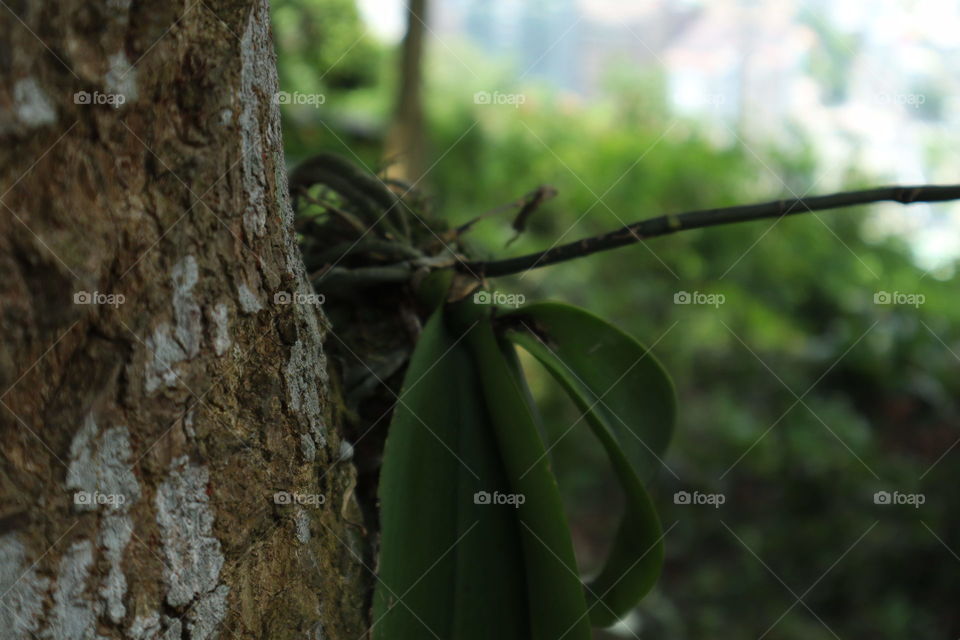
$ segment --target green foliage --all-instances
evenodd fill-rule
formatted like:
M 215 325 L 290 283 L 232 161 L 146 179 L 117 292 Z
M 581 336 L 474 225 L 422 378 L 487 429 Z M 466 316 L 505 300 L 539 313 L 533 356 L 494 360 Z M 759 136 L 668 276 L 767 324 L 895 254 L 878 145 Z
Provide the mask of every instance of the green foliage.
M 443 313 L 436 312 L 426 326 L 413 355 L 393 417 L 385 452 L 380 485 L 382 541 L 373 613 L 375 638 L 393 639 L 418 638 L 432 635 L 466 639 L 487 637 L 485 618 L 495 611 L 501 638 L 528 638 L 524 562 L 516 514 L 512 508 L 476 504 L 473 496 L 480 491 L 510 493 L 509 487 L 476 372 L 465 344 L 455 338 Z
M 288 91 L 312 92 L 321 90 L 342 91 L 368 85 L 375 80 L 377 45 L 367 36 L 353 0 L 277 0 L 272 7 L 273 30 L 276 46 L 284 55 L 284 64 L 279 66 L 281 87 Z
M 606 452 L 625 497 L 624 513 L 606 562 L 600 573 L 587 587 L 591 619 L 597 626 L 610 626 L 626 614 L 653 587 L 664 557 L 660 523 L 643 483 L 652 479 L 659 467 L 674 427 L 675 401 L 672 384 L 652 355 L 631 337 L 583 310 L 557 303 L 540 303 L 506 315 L 508 339 L 526 349 L 544 365 L 583 413 Z
M 612 439 L 625 454 L 631 470 L 643 481 L 651 481 L 661 468 L 663 455 L 672 434 L 675 410 L 674 390 L 656 359 L 631 337 L 588 312 L 560 303 L 537 303 L 504 315 L 507 338 L 525 349 L 538 359 L 567 391 L 602 440 Z M 623 417 L 633 420 L 628 424 Z M 644 432 L 641 438 L 636 431 Z
M 953 296 L 952 265 L 925 274 L 903 240 L 867 231 L 875 207 L 686 233 L 497 281 L 497 288 L 537 300 L 549 296 L 580 305 L 646 339 L 671 372 L 683 402 L 675 444 L 657 481 L 648 487 L 666 524 L 678 523 L 668 536 L 665 575 L 639 608 L 648 638 L 756 637 L 792 603 L 777 581 L 719 521 L 725 522 L 799 594 L 879 519 L 881 523 L 804 599 L 842 637 L 900 638 L 916 623 L 923 629 L 959 629 L 946 594 L 960 588 L 960 581 L 943 573 L 928 581 L 912 569 L 919 557 L 938 565 L 952 556 L 920 522 L 922 518 L 953 549 L 960 548 L 955 499 L 945 488 L 958 480 L 957 447 L 937 462 L 958 438 L 956 358 L 960 311 Z M 435 147 L 450 150 L 431 175 L 440 209 L 458 221 L 509 200 L 541 183 L 553 184 L 561 193 L 532 217 L 526 234 L 504 251 L 511 232 L 507 223 L 486 222 L 471 235 L 472 249 L 479 256 L 519 255 L 665 212 L 735 204 L 840 187 L 855 188 L 880 181 L 854 175 L 820 179 L 809 145 L 789 148 L 718 146 L 695 126 L 663 116 L 634 127 L 607 119 L 604 104 L 565 111 L 531 93 L 523 109 L 490 113 L 461 100 L 434 121 Z M 531 370 L 530 383 L 549 425 L 559 425 L 546 435 L 586 572 L 598 571 L 617 523 L 618 501 L 609 499 L 618 479 L 602 470 L 606 454 L 578 429 L 567 431 L 580 413 Z M 875 491 L 927 492 L 928 502 L 921 510 L 879 510 L 871 500 Z M 787 640 L 832 635 L 807 614 L 795 610 L 774 631 Z M 689 509 L 671 503 L 679 490 L 724 493 L 728 502 L 720 509 Z M 725 303 L 717 307 L 673 304 L 678 291 L 724 294 Z M 923 294 L 926 302 L 918 307 L 873 304 L 880 291 Z M 916 208 L 890 207 L 888 215 L 914 217 Z M 453 146 L 475 120 L 481 123 Z M 850 609 L 871 613 L 850 617 Z
M 390 62 L 381 45 L 369 35 L 359 16 L 354 0 L 275 0 L 271 12 L 275 45 L 278 51 L 278 69 L 280 90 L 292 94 L 296 92 L 316 98 L 309 104 L 281 104 L 285 150 L 288 156 L 297 159 L 325 149 L 341 151 L 349 156 L 348 149 L 359 150 L 371 164 L 376 161 L 381 130 L 379 121 L 389 108 L 384 102 L 380 89 L 384 66 Z M 370 117 L 356 115 L 369 112 Z
M 462 302 L 453 311 L 469 345 L 478 372 L 485 402 L 499 445 L 499 453 L 506 469 L 512 492 L 524 500 L 517 510 L 523 544 L 530 623 L 530 637 L 536 640 L 547 640 L 565 635 L 574 638 L 589 638 L 589 622 L 584 594 L 575 569 L 574 553 L 556 481 L 549 467 L 549 460 L 535 424 L 534 411 L 522 392 L 522 382 L 517 370 L 510 367 L 490 323 L 490 309 Z M 497 553 L 493 547 L 487 553 Z
M 645 485 L 664 523 L 666 557 L 661 579 L 636 610 L 644 639 L 756 638 L 784 613 L 794 599 L 753 553 L 799 595 L 816 582 L 804 601 L 838 636 L 898 640 L 904 637 L 958 637 L 960 628 L 952 596 L 960 590 L 960 574 L 947 568 L 960 544 L 960 496 L 950 489 L 960 480 L 957 406 L 960 309 L 955 302 L 954 264 L 928 272 L 917 266 L 910 247 L 879 224 L 879 207 L 687 232 L 495 282 L 498 290 L 575 303 L 641 337 L 672 373 L 682 405 L 674 440 L 659 476 Z M 456 57 L 441 47 L 428 64 L 428 122 L 435 166 L 425 181 L 435 206 L 454 226 L 544 184 L 556 186 L 560 194 L 532 216 L 526 232 L 505 251 L 511 232 L 508 219 L 483 221 L 469 234 L 470 249 L 477 258 L 526 253 L 662 213 L 863 186 L 884 180 L 858 174 L 822 176 L 816 164 L 816 141 L 803 141 L 786 122 L 782 138 L 743 144 L 671 114 L 648 73 L 618 70 L 609 81 L 624 92 L 590 102 L 513 82 L 507 70 L 450 41 Z M 545 442 L 566 508 L 581 575 L 599 573 L 622 512 L 618 478 L 601 443 L 586 429 L 569 429 L 583 412 L 551 378 L 533 365 L 524 373 L 543 418 Z M 375 168 L 380 146 L 329 120 L 334 136 L 312 111 L 302 120 L 285 113 L 284 130 L 291 158 L 347 145 Z M 377 85 L 345 96 L 337 105 L 365 122 L 381 123 L 390 103 L 389 78 L 381 74 Z M 799 604 L 767 636 L 795 640 L 834 636 Z M 881 508 L 871 501 L 876 490 L 924 491 L 923 508 Z M 683 507 L 671 501 L 679 490 L 723 493 L 728 499 L 720 509 Z M 521 107 L 474 104 L 473 92 L 494 89 L 526 95 Z M 724 294 L 725 302 L 717 307 L 673 304 L 677 291 Z M 917 293 L 926 296 L 921 306 L 873 304 L 879 291 Z M 906 220 L 916 215 L 917 207 L 890 206 L 886 211 Z M 830 52 L 810 63 L 827 67 L 845 62 Z M 823 574 L 876 521 L 875 526 L 841 562 Z M 949 163 L 950 152 L 941 146 L 930 150 Z M 629 111 L 639 97 L 647 107 Z
M 600 320 L 564 304 L 539 305 L 505 316 L 497 330 L 538 356 L 568 392 L 580 403 L 620 480 L 626 503 L 619 532 L 602 573 L 584 588 L 579 578 L 560 496 L 537 425 L 539 415 L 529 398 L 522 370 L 509 345 L 495 333 L 490 307 L 465 300 L 434 312 L 413 354 L 387 440 L 380 486 L 382 537 L 379 583 L 374 600 L 375 637 L 400 640 L 423 637 L 425 627 L 442 637 L 489 637 L 492 622 L 483 619 L 496 610 L 497 638 L 590 638 L 589 624 L 610 625 L 630 610 L 652 586 L 660 570 L 663 554 L 659 521 L 640 478 L 650 475 L 649 455 L 662 455 L 672 427 L 674 403 L 670 381 L 641 345 Z M 513 496 L 514 507 L 477 498 L 481 496 Z M 651 452 L 639 453 L 634 440 L 653 443 Z M 612 424 L 614 409 L 631 424 Z M 610 390 L 609 408 L 600 387 Z M 537 336 L 528 340 L 530 326 L 536 326 Z M 629 398 L 626 391 L 635 387 L 639 393 Z

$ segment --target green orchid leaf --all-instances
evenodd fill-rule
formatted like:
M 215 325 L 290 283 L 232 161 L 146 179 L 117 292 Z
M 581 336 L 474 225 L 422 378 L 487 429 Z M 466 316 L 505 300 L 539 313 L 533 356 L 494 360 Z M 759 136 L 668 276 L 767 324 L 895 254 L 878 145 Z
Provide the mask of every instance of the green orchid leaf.
M 582 309 L 556 302 L 545 302 L 531 305 L 501 315 L 506 327 L 505 337 L 534 355 L 559 382 L 575 391 L 574 399 L 583 410 L 590 409 L 589 419 L 600 420 L 610 431 L 642 480 L 651 481 L 662 466 L 662 459 L 673 432 L 676 409 L 675 391 L 670 378 L 654 356 L 634 338 L 600 318 Z
M 652 587 L 659 574 L 663 558 L 662 534 L 659 519 L 641 480 L 651 478 L 659 466 L 673 429 L 676 405 L 672 383 L 652 355 L 638 342 L 612 325 L 580 309 L 557 303 L 539 303 L 503 315 L 504 337 L 531 353 L 561 385 L 580 409 L 606 451 L 625 496 L 625 508 L 616 536 L 601 573 L 586 586 L 591 619 L 597 626 L 608 626 L 627 613 Z
M 573 548 L 556 481 L 549 467 L 549 460 L 536 426 L 533 410 L 524 393 L 520 372 L 505 355 L 493 331 L 489 307 L 475 305 L 468 300 L 451 306 L 451 314 L 466 332 L 466 340 L 475 361 L 492 427 L 498 442 L 505 470 L 514 496 L 518 498 L 517 513 L 519 518 L 525 567 L 530 626 L 529 637 L 535 640 L 588 640 L 591 636 L 589 618 L 581 581 L 577 573 Z
M 514 640 L 530 638 L 525 567 L 517 509 L 507 505 L 486 504 L 482 496 L 511 492 L 472 358 L 464 343 L 451 336 L 441 309 L 430 318 L 414 351 L 386 442 L 379 489 L 382 541 L 373 609 L 373 639 L 378 640 L 410 640 L 436 637 L 472 640 L 490 637 L 491 624 L 496 624 L 496 637 Z

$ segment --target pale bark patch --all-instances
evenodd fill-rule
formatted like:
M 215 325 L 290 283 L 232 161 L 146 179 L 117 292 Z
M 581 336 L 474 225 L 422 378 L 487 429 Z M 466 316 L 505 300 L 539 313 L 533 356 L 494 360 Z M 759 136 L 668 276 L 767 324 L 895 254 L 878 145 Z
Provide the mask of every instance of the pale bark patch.
M 35 634 L 39 626 L 39 618 L 43 610 L 43 598 L 49 586 L 49 580 L 38 576 L 36 569 L 28 559 L 26 549 L 16 533 L 11 533 L 0 537 L 0 593 L 4 593 L 0 610 L 0 624 L 5 633 L 11 633 L 13 639 L 29 638 Z
M 242 313 L 250 314 L 255 313 L 263 309 L 263 305 L 259 297 L 244 283 L 238 284 L 238 299 Z
M 123 105 L 127 105 L 137 100 L 138 94 L 136 69 L 132 67 L 124 51 L 122 50 L 108 57 L 109 68 L 104 79 L 104 88 L 110 94 L 123 96 Z
M 224 303 L 219 303 L 214 307 L 208 310 L 209 319 L 212 325 L 212 339 L 214 350 L 217 356 L 224 356 L 232 343 L 229 326 L 229 307 Z
M 17 82 L 14 86 L 15 113 L 19 122 L 28 128 L 34 128 L 54 123 L 57 119 L 56 113 L 52 103 L 46 94 L 34 78 L 29 77 Z
M 132 455 L 128 429 L 121 425 L 101 431 L 93 415 L 89 413 L 72 441 L 70 452 L 70 464 L 67 471 L 66 488 L 73 491 L 72 500 L 75 511 L 94 511 L 101 507 L 109 511 L 124 512 L 140 498 L 140 486 L 129 464 Z
M 157 521 L 160 527 L 165 566 L 164 571 L 168 587 L 166 599 L 171 606 L 180 607 L 190 603 L 198 596 L 213 591 L 216 587 L 224 560 L 220 543 L 212 534 L 214 515 L 210 507 L 207 492 L 208 470 L 204 467 L 193 464 L 184 456 L 172 461 L 168 478 L 159 487 L 156 499 Z
M 126 614 L 126 608 L 123 602 L 127 588 L 127 581 L 122 569 L 122 562 L 125 550 L 131 539 L 133 527 L 132 519 L 126 514 L 111 514 L 103 517 L 98 543 L 104 550 L 104 554 L 109 565 L 108 573 L 104 578 L 99 591 L 102 601 L 103 612 L 114 624 L 120 624 Z
M 55 584 L 52 607 L 48 617 L 48 626 L 40 636 L 57 640 L 65 638 L 75 638 L 79 640 L 91 640 L 95 635 L 96 612 L 93 601 L 86 595 L 87 583 L 90 577 L 93 560 L 93 545 L 89 540 L 73 543 L 61 560 Z

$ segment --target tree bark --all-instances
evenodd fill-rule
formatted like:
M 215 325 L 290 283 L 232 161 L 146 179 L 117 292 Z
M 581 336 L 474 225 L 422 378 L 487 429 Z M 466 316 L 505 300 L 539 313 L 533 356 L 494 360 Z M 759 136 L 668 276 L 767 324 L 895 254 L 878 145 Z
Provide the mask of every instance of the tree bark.
M 385 144 L 385 160 L 390 163 L 386 173 L 391 177 L 415 184 L 423 175 L 425 170 L 426 143 L 424 127 L 423 88 L 423 50 L 428 7 L 428 0 L 409 0 L 407 4 L 407 30 L 402 44 L 399 71 L 399 80 L 393 117 Z
M 359 638 L 364 634 L 370 583 L 368 552 L 352 493 L 355 471 L 341 456 L 339 425 L 333 424 L 323 341 L 329 325 L 311 297 L 292 226 L 280 137 L 275 65 L 266 0 L 210 0 L 154 4 L 67 0 L 15 2 L 0 7 L 0 256 L 0 638 L 272 638 Z

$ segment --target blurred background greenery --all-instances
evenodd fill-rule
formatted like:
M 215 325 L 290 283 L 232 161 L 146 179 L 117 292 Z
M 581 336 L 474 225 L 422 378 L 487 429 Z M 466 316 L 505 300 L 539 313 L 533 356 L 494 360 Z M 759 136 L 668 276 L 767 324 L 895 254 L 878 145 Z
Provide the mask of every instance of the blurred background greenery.
M 524 294 L 528 301 L 551 298 L 580 305 L 610 320 L 649 345 L 675 380 L 680 406 L 678 430 L 653 492 L 663 520 L 668 558 L 660 584 L 623 625 L 597 636 L 680 640 L 716 638 L 956 638 L 960 633 L 960 507 L 957 403 L 960 342 L 952 261 L 930 271 L 917 265 L 914 248 L 899 236 L 871 232 L 872 210 L 858 209 L 688 232 L 496 281 L 496 290 Z M 674 112 L 666 93 L 664 73 L 657 65 L 610 60 L 600 78 L 603 91 L 579 101 L 541 78 L 520 78 L 515 64 L 465 43 L 427 41 L 423 59 L 423 188 L 436 215 L 458 224 L 548 183 L 560 193 L 534 216 L 527 231 L 506 249 L 512 234 L 507 216 L 481 222 L 468 238 L 475 257 L 518 255 L 604 231 L 656 214 L 801 195 L 818 181 L 817 140 L 784 125 L 783 135 L 741 142 L 737 136 L 719 141 L 698 119 Z M 289 166 L 318 151 L 339 151 L 374 169 L 382 167 L 398 100 L 401 43 L 385 44 L 368 33 L 353 0 L 277 0 L 272 8 L 282 91 L 324 95 L 323 104 L 283 104 L 283 130 Z M 577 421 L 578 413 L 532 369 L 532 383 L 551 427 L 554 461 L 565 495 L 583 571 L 596 570 L 615 524 L 618 495 L 600 450 Z M 720 508 L 674 504 L 675 491 L 722 493 L 727 500 Z M 875 491 L 924 494 L 920 508 L 874 504 Z M 829 180 L 850 189 L 882 181 L 881 177 L 853 167 Z M 838 80 L 829 49 L 809 61 L 833 94 Z M 874 304 L 877 292 L 922 294 L 920 306 Z M 723 294 L 722 305 L 674 304 L 677 292 Z M 523 96 L 522 104 L 482 104 L 473 99 L 478 90 Z

